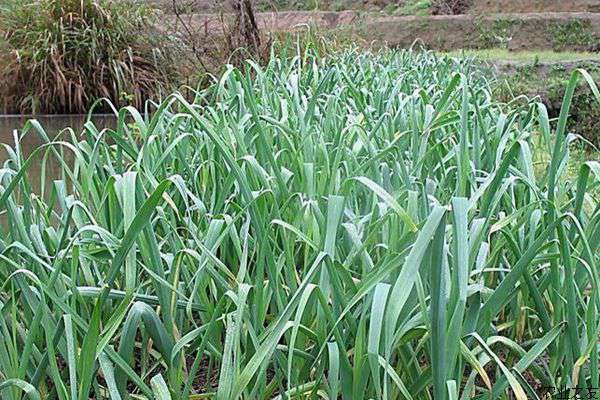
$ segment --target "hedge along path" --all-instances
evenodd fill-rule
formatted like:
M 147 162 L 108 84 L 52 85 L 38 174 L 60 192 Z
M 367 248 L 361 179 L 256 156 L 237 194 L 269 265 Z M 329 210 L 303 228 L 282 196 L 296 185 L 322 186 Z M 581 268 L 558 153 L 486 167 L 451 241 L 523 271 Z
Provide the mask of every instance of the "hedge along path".
M 250 63 L 246 72 L 230 68 L 191 102 L 174 93 L 146 115 L 131 107 L 118 110 L 117 128 L 98 131 L 90 121 L 80 135 L 69 130 L 52 139 L 35 120 L 27 124 L 12 146 L 4 145 L 7 157 L 0 170 L 0 209 L 6 222 L 0 240 L 0 389 L 3 398 L 89 399 L 270 398 L 418 399 L 525 398 L 536 396 L 533 384 L 599 387 L 598 336 L 600 329 L 598 285 L 600 210 L 597 195 L 600 166 L 595 160 L 583 164 L 574 179 L 565 173 L 570 154 L 565 129 L 574 87 L 582 76 L 599 99 L 597 88 L 585 70 L 572 73 L 559 121 L 550 121 L 540 102 L 500 104 L 491 97 L 491 83 L 471 60 L 440 57 L 428 52 L 391 51 L 375 54 L 350 51 L 323 59 L 310 50 L 291 59 L 272 58 L 265 67 Z M 27 171 L 34 162 L 45 164 L 52 157 L 59 157 L 59 171 L 43 171 L 56 179 L 50 186 L 36 186 Z M 27 135 L 38 135 L 46 142 L 26 158 L 18 144 Z M 545 169 L 533 164 L 537 154 L 551 151 Z M 44 187 L 44 193 L 33 192 L 30 187 Z

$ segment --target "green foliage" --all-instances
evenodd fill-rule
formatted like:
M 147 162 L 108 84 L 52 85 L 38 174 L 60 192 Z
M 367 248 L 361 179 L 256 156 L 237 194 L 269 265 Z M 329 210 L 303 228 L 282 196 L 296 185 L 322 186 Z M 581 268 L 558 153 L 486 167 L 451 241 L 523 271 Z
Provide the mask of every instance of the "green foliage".
M 481 60 L 494 62 L 501 61 L 506 61 L 523 63 L 527 67 L 531 65 L 537 65 L 541 63 L 549 63 L 554 62 L 558 63 L 577 62 L 581 60 L 600 61 L 600 53 L 571 51 L 557 52 L 550 50 L 536 50 L 514 51 L 503 48 L 480 49 L 482 50 L 466 49 L 454 50 L 444 54 L 460 57 L 473 57 Z M 589 69 L 589 66 L 584 67 Z
M 303 26 L 294 32 L 277 32 L 273 34 L 273 40 L 271 52 L 283 58 L 290 58 L 295 56 L 299 51 L 303 53 L 308 52 L 317 54 L 321 57 L 335 57 L 339 54 L 349 49 L 368 48 L 371 44 L 365 42 L 363 36 L 364 32 L 364 28 L 359 22 L 351 27 L 342 26 L 330 29 L 324 32 L 314 25 L 309 25 Z
M 560 51 L 566 48 L 576 48 L 582 50 L 596 51 L 600 50 L 598 47 L 598 38 L 594 33 L 590 21 L 570 20 L 564 23 L 559 23 L 552 26 L 551 31 L 553 38 L 553 48 Z
M 492 21 L 486 20 L 475 20 L 475 28 L 479 35 L 477 48 L 494 48 L 498 47 L 503 48 L 507 48 L 509 43 L 512 38 L 513 32 L 518 25 L 523 23 L 523 21 L 516 19 L 510 19 L 500 18 Z
M 566 86 L 571 75 L 562 64 L 539 64 L 533 63 L 518 67 L 515 71 L 502 78 L 494 92 L 499 100 L 508 102 L 522 95 L 532 98 L 537 96 L 546 105 L 550 118 L 555 118 L 559 115 Z M 576 86 L 569 117 L 567 125 L 569 132 L 580 136 L 591 143 L 596 149 L 600 148 L 600 108 L 595 101 L 595 96 L 587 84 L 583 82 Z M 576 62 L 578 66 L 586 69 L 595 81 L 600 80 L 600 69 L 596 63 Z
M 120 0 L 13 0 L 0 9 L 0 30 L 4 33 L 3 44 L 0 49 L 1 60 L 0 65 L 2 91 L 5 111 L 14 112 L 70 113 L 75 112 L 85 112 L 97 98 L 104 97 L 110 99 L 117 106 L 131 103 L 140 107 L 147 98 L 157 98 L 174 73 L 174 63 L 170 60 L 168 46 L 163 46 L 156 40 L 158 36 L 150 34 L 152 16 L 149 9 Z
M 590 142 L 598 151 L 600 148 L 600 108 L 594 103 L 594 96 L 589 89 L 582 84 L 576 91 L 573 101 L 573 111 L 568 126 L 570 131 L 581 136 Z M 600 76 L 596 74 L 596 80 L 600 80 Z
M 353 9 L 359 9 L 364 6 L 363 2 L 359 0 L 258 0 L 256 3 L 257 10 L 262 11 L 270 11 L 277 10 L 281 11 L 286 10 L 304 10 L 309 11 L 314 10 L 335 11 L 339 11 Z
M 408 0 L 403 3 L 402 6 L 398 7 L 395 13 L 401 15 L 430 15 L 431 0 Z
M 470 61 L 408 51 L 373 54 L 351 51 L 322 59 L 305 52 L 294 58 L 273 58 L 263 68 L 255 64 L 245 73 L 231 67 L 191 103 L 174 93 L 148 115 L 122 107 L 115 127 L 100 132 L 89 122 L 80 136 L 68 130 L 52 140 L 36 121 L 30 121 L 16 139 L 0 172 L 0 210 L 5 221 L 0 236 L 0 390 L 3 399 L 40 398 L 64 399 L 113 398 L 186 399 L 205 390 L 216 399 L 298 398 L 389 399 L 525 398 L 530 386 L 599 386 L 598 343 L 600 327 L 598 281 L 600 206 L 593 192 L 599 186 L 600 166 L 596 161 L 582 164 L 574 181 L 563 175 L 570 156 L 565 129 L 573 92 L 582 71 L 571 75 L 557 126 L 552 130 L 544 104 L 505 105 L 495 101 L 485 75 Z M 51 157 L 59 159 L 60 171 L 45 170 L 40 192 L 28 171 L 33 163 L 45 165 Z M 21 152 L 20 142 L 38 134 L 46 143 L 27 156 Z M 552 157 L 540 160 L 538 148 Z

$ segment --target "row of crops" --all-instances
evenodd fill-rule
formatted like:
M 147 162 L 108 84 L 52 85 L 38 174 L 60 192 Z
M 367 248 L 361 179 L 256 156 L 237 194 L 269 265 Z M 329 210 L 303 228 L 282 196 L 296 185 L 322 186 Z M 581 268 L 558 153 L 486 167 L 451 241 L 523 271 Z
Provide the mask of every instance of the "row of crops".
M 148 112 L 123 107 L 114 129 L 98 130 L 90 121 L 82 133 L 67 130 L 52 139 L 36 121 L 29 122 L 14 144 L 4 145 L 5 159 L 0 170 L 0 394 L 3 399 L 312 399 L 542 399 L 542 387 L 600 388 L 598 361 L 600 234 L 600 163 L 588 161 L 572 172 L 566 128 L 570 99 L 579 79 L 595 87 L 584 70 L 573 73 L 558 121 L 551 121 L 542 103 L 499 104 L 491 95 L 490 83 L 472 61 L 407 51 L 372 54 L 350 51 L 325 59 L 308 55 L 287 59 L 272 58 L 266 66 L 250 64 L 247 73 L 231 68 L 190 103 L 176 93 Z M 24 135 L 40 135 L 47 143 L 25 156 L 18 143 Z M 41 162 L 42 176 L 34 181 L 28 170 Z

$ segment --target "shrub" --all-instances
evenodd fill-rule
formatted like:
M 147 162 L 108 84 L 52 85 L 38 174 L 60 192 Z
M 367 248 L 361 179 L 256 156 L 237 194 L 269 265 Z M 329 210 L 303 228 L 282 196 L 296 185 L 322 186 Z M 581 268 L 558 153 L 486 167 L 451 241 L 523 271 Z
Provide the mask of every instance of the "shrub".
M 570 77 L 569 71 L 560 65 L 549 67 L 543 64 L 532 64 L 518 67 L 507 76 L 499 80 L 494 93 L 500 101 L 508 102 L 524 94 L 528 98 L 539 97 L 540 101 L 547 107 L 550 118 L 558 118 L 567 85 Z M 600 149 L 600 107 L 595 101 L 595 97 L 588 85 L 582 82 L 576 87 L 573 98 L 567 128 L 569 132 L 580 136 Z M 585 68 L 596 82 L 600 79 L 600 68 L 594 63 L 578 63 L 570 68 Z
M 588 87 L 581 85 L 576 91 L 573 99 L 572 108 L 573 111 L 568 126 L 571 131 L 581 136 L 594 145 L 596 149 L 600 149 L 600 108 L 594 100 L 594 95 Z M 564 90 L 559 92 L 564 95 Z
M 186 71 L 187 83 L 193 86 L 201 82 L 206 82 L 207 75 L 215 75 L 220 73 L 225 65 L 231 64 L 240 67 L 246 66 L 245 60 L 252 59 L 259 63 L 265 63 L 269 56 L 272 43 L 269 36 L 265 35 L 260 31 L 255 17 L 254 2 L 250 0 L 230 0 L 214 3 L 210 9 L 213 18 L 207 17 L 203 23 L 190 17 L 194 11 L 201 8 L 202 4 L 206 5 L 206 0 L 172 0 L 166 11 L 175 16 L 175 23 L 168 25 L 169 33 L 177 38 L 183 53 L 187 56 L 181 62 L 181 68 Z M 207 26 L 216 24 L 216 29 L 208 29 Z
M 120 0 L 24 0 L 13 1 L 0 9 L 0 30 L 5 34 L 0 51 L 3 60 L 0 66 L 2 91 L 5 111 L 12 112 L 72 113 L 86 111 L 97 98 L 106 97 L 118 106 L 131 103 L 139 107 L 145 99 L 159 96 L 164 87 L 168 85 L 174 74 L 174 68 L 168 51 L 151 31 L 152 14 L 147 7 L 132 6 L 131 2 Z
M 596 51 L 600 50 L 598 45 L 600 38 L 594 32 L 592 25 L 590 21 L 568 20 L 567 21 L 551 25 L 550 29 L 553 37 L 552 46 L 555 51 L 563 51 L 566 49 L 573 49 L 589 51 Z
M 433 0 L 431 6 L 431 13 L 434 15 L 452 15 L 465 14 L 472 5 L 472 0 Z

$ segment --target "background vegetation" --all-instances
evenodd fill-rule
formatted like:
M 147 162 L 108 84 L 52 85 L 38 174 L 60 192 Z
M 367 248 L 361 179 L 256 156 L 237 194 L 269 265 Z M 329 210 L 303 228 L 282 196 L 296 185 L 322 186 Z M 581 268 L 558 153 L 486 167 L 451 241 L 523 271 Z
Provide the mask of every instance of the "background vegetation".
M 99 98 L 108 98 L 117 106 L 129 104 L 141 107 L 147 98 L 158 98 L 169 85 L 175 76 L 176 67 L 171 47 L 164 45 L 158 35 L 151 33 L 153 17 L 150 9 L 140 6 L 132 6 L 130 2 L 119 0 L 7 0 L 0 8 L 0 30 L 3 34 L 0 47 L 0 82 L 4 112 L 61 113 L 84 113 Z
M 547 106 L 550 117 L 556 119 L 559 115 L 564 95 L 571 74 L 562 63 L 542 63 L 535 61 L 520 65 L 501 76 L 494 92 L 498 99 L 509 102 L 520 96 L 537 97 Z M 596 152 L 600 147 L 600 109 L 594 100 L 594 94 L 584 82 L 576 87 L 572 103 L 569 121 L 567 125 L 569 132 L 581 136 L 593 146 L 585 146 L 591 150 L 595 145 Z M 600 64 L 593 61 L 572 61 L 570 65 L 570 71 L 575 67 L 585 68 L 596 82 L 600 80 Z

